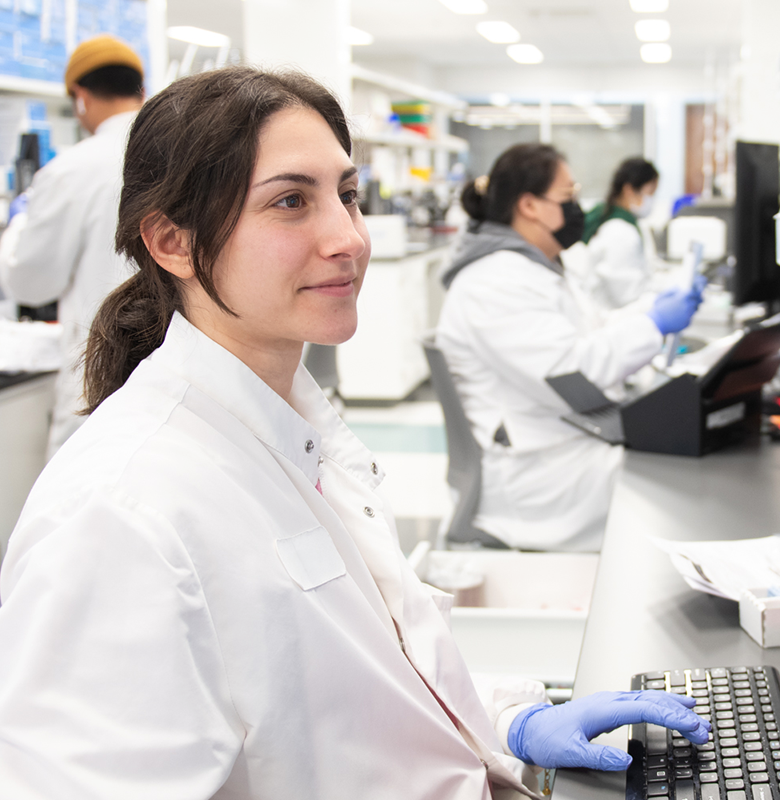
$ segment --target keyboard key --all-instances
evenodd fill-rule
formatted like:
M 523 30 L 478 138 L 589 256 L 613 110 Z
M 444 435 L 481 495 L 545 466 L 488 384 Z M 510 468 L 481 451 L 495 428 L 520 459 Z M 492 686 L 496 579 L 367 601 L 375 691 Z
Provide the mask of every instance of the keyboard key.
M 752 691 L 750 688 L 735 688 L 734 695 L 737 697 L 752 697 Z M 737 685 L 735 682 L 734 686 L 736 687 Z M 749 684 L 744 684 L 746 685 L 749 687 Z
M 765 773 L 767 768 L 766 767 L 766 763 L 763 759 L 759 761 L 750 762 L 747 764 L 748 772 L 753 773 Z
M 649 690 L 663 690 L 666 688 L 666 684 L 664 680 L 653 680 L 646 683 L 645 688 Z
M 756 714 L 756 709 L 755 705 L 742 705 L 738 707 L 738 714 Z
M 761 773 L 752 773 L 748 775 L 751 784 L 756 783 L 768 783 L 769 779 L 768 773 L 765 772 Z
M 745 714 L 739 713 L 739 719 L 740 723 L 752 723 L 757 722 L 757 716 L 753 713 L 749 714 Z
M 768 783 L 764 784 L 755 784 L 751 787 L 753 800 L 773 800 L 773 794 L 771 788 Z
M 741 766 L 741 760 L 738 758 L 724 758 L 722 762 L 725 768 L 732 768 Z
M 765 717 L 765 727 L 767 731 L 773 731 L 777 730 L 777 723 L 772 721 L 767 722 Z
M 725 780 L 725 785 L 727 790 L 736 790 L 744 788 L 744 780 L 740 779 Z
M 692 689 L 707 689 L 708 687 L 706 680 L 695 680 L 694 681 L 692 677 L 691 686 Z
M 721 738 L 720 741 L 721 747 L 734 747 L 738 745 L 738 740 L 732 736 L 728 738 Z
M 723 773 L 725 778 L 742 778 L 743 774 L 742 770 L 737 768 L 733 768 L 729 769 L 724 769 Z
M 775 718 L 774 714 L 765 714 L 764 713 L 763 718 L 765 722 L 774 722 Z
M 647 778 L 648 782 L 664 781 L 668 781 L 669 777 L 670 777 L 669 770 L 665 768 L 658 768 L 656 769 L 649 769 L 647 773 Z
M 675 800 L 696 800 L 694 790 L 694 785 L 692 780 L 681 780 L 676 782 L 675 787 Z
M 722 711 L 717 711 L 715 715 L 717 719 L 734 719 L 734 714 L 733 710 L 720 710 Z
M 745 723 L 740 725 L 742 732 L 753 732 L 759 730 L 757 723 Z
M 656 768 L 663 767 L 667 765 L 667 757 L 664 755 L 652 755 L 647 758 L 647 768 Z
M 765 757 L 762 750 L 755 752 L 749 752 L 745 753 L 747 761 L 764 761 Z
M 739 757 L 740 752 L 739 748 L 734 747 L 732 748 L 724 748 L 720 751 L 723 758 Z
M 716 784 L 712 784 L 710 785 L 705 785 L 701 787 L 701 800 L 720 800 L 720 795 L 719 786 Z
M 718 771 L 718 765 L 717 761 L 707 761 L 705 762 L 700 762 L 698 765 L 698 769 L 700 773 L 714 771 Z
M 772 750 L 776 750 L 780 749 L 780 741 L 771 741 L 767 744 L 769 744 L 769 748 Z
M 651 755 L 666 753 L 668 749 L 667 740 L 667 728 L 652 724 L 646 724 L 646 751 Z
M 647 793 L 648 797 L 656 797 L 669 794 L 670 788 L 669 783 L 657 782 L 648 784 Z
M 703 752 L 699 752 L 698 757 L 699 762 L 705 762 L 714 760 L 718 757 L 714 751 L 705 751 Z M 733 755 L 739 756 L 739 752 L 738 748 L 729 748 L 734 750 Z
M 734 689 L 750 689 L 750 681 L 739 681 L 735 680 L 732 684 Z
M 744 745 L 744 749 L 747 751 L 763 751 L 763 746 L 761 742 L 757 742 L 746 742 Z
M 675 770 L 675 779 L 678 781 L 682 779 L 689 779 L 693 777 L 693 771 L 689 766 L 684 768 L 679 768 Z M 704 781 L 707 776 L 702 774 L 701 780 Z M 715 778 L 717 781 L 717 777 L 715 774 Z
M 710 674 L 713 679 L 720 680 L 725 680 L 728 673 L 725 668 L 710 668 Z M 715 680 L 712 681 L 715 683 Z
M 706 682 L 706 670 L 701 668 L 694 668 L 690 670 L 691 677 L 691 681 L 698 681 Z
M 715 749 L 715 745 L 713 741 L 709 741 L 705 743 L 700 745 L 695 745 L 695 749 L 698 751 L 712 751 Z
M 670 685 L 673 687 L 676 686 L 684 686 L 686 683 L 686 678 L 684 670 L 671 670 L 669 674 Z
M 718 775 L 714 771 L 709 773 L 704 773 L 700 775 L 700 782 L 704 784 L 705 783 L 717 783 L 718 779 Z
M 759 732 L 748 732 L 743 734 L 743 741 L 747 742 L 752 741 L 760 740 L 761 736 Z
M 733 791 L 727 791 L 727 800 L 747 800 L 745 792 L 740 790 Z

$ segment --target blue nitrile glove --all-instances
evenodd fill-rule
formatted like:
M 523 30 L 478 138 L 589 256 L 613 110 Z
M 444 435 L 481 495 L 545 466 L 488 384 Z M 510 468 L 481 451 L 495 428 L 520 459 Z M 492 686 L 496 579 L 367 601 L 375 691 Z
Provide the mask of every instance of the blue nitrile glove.
M 590 743 L 590 739 L 624 725 L 647 722 L 677 730 L 696 745 L 707 742 L 711 724 L 689 710 L 695 703 L 695 698 L 657 691 L 608 692 L 603 691 L 559 705 L 538 704 L 523 710 L 515 718 L 509 727 L 508 742 L 510 750 L 524 762 L 545 768 L 578 767 L 615 771 L 627 769 L 632 757 L 620 749 Z
M 23 192 L 16 196 L 11 202 L 9 206 L 8 222 L 10 223 L 11 219 L 19 213 L 26 212 L 28 204 L 28 195 Z
M 702 301 L 702 293 L 707 282 L 705 277 L 697 274 L 692 288 L 688 290 L 673 288 L 666 291 L 657 296 L 653 306 L 648 313 L 662 335 L 679 332 L 688 326 L 693 315 L 698 308 Z

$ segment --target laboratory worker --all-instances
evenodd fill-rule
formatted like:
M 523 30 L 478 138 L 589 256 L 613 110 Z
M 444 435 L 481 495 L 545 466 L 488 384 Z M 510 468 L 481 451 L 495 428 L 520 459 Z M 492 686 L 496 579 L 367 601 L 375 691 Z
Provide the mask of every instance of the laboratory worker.
M 77 413 L 83 406 L 83 373 L 80 361 L 91 321 L 104 297 L 130 275 L 125 259 L 116 253 L 113 246 L 121 180 L 122 161 L 128 129 L 144 99 L 143 66 L 140 58 L 127 44 L 111 36 L 103 35 L 82 42 L 72 53 L 65 74 L 66 90 L 72 99 L 75 116 L 90 136 L 55 157 L 37 172 L 27 194 L 26 210 L 14 215 L 0 243 L 0 286 L 18 303 L 34 307 L 58 300 L 58 320 L 63 325 L 62 366 L 56 381 L 54 412 L 48 442 L 49 458 L 85 419 Z
M 653 198 L 658 186 L 659 174 L 652 163 L 641 158 L 629 158 L 621 163 L 612 177 L 608 196 L 604 202 L 598 204 L 586 214 L 583 240 L 586 245 L 586 273 L 584 281 L 586 290 L 599 307 L 607 309 L 621 308 L 639 299 L 651 289 L 652 263 L 647 257 L 639 220 L 648 216 L 653 209 Z
M 446 292 L 435 340 L 445 355 L 472 429 L 482 451 L 482 491 L 474 525 L 512 547 L 528 550 L 598 551 L 615 477 L 622 460 L 622 449 L 588 435 L 559 418 L 570 409 L 544 379 L 578 371 L 603 390 L 615 387 L 658 354 L 665 334 L 685 328 L 701 300 L 701 285 L 687 292 L 676 288 L 658 297 L 649 313 L 615 313 L 606 316 L 596 310 L 570 284 L 559 257 L 562 251 L 581 239 L 584 216 L 575 197 L 575 184 L 568 164 L 552 146 L 533 144 L 513 146 L 497 159 L 490 174 L 465 185 L 461 201 L 472 220 L 453 261 L 442 274 Z
M 400 552 L 392 513 L 382 493 L 383 468 L 343 423 L 300 361 L 304 341 L 334 345 L 351 337 L 357 325 L 356 304 L 371 248 L 358 205 L 358 172 L 351 161 L 349 126 L 335 97 L 307 76 L 233 67 L 181 79 L 151 99 L 140 112 L 129 136 L 116 244 L 139 270 L 104 302 L 91 331 L 85 363 L 89 418 L 47 465 L 25 504 L 0 573 L 0 800 L 277 800 L 285 798 L 400 800 L 538 797 L 537 772 L 554 766 L 577 765 L 620 771 L 630 760 L 626 752 L 588 742 L 602 731 L 642 718 L 677 729 L 694 742 L 706 742 L 710 725 L 690 710 L 694 701 L 662 692 L 609 692 L 551 707 L 539 682 L 521 679 L 487 688 L 481 702 L 450 632 L 446 616 L 452 597 L 423 586 Z

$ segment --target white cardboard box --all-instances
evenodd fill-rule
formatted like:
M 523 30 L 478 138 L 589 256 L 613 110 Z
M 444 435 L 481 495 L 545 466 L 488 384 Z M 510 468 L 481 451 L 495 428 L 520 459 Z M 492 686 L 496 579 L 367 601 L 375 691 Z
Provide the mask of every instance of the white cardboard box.
M 739 605 L 740 625 L 750 636 L 764 648 L 780 646 L 780 596 L 770 596 L 767 589 L 744 589 L 740 596 Z
M 549 685 L 571 685 L 575 675 L 598 562 L 598 554 L 536 553 L 492 550 L 456 551 L 430 550 L 429 543 L 423 543 L 408 559 L 423 581 L 436 574 L 437 568 L 449 565 L 463 573 L 479 573 L 484 576 L 483 607 L 453 607 L 451 617 L 452 631 L 471 673 L 505 673 L 540 679 Z

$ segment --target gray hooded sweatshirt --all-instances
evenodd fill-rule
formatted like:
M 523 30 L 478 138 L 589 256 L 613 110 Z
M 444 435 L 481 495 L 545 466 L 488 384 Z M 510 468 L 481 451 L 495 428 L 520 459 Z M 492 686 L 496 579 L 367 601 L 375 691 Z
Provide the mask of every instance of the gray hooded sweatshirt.
M 549 269 L 559 275 L 563 275 L 563 267 L 559 261 L 550 260 L 536 247 L 525 240 L 510 226 L 490 221 L 480 222 L 472 220 L 459 245 L 452 262 L 441 275 L 442 284 L 448 289 L 457 274 L 468 265 L 496 251 L 509 251 L 521 253 L 531 260 Z

